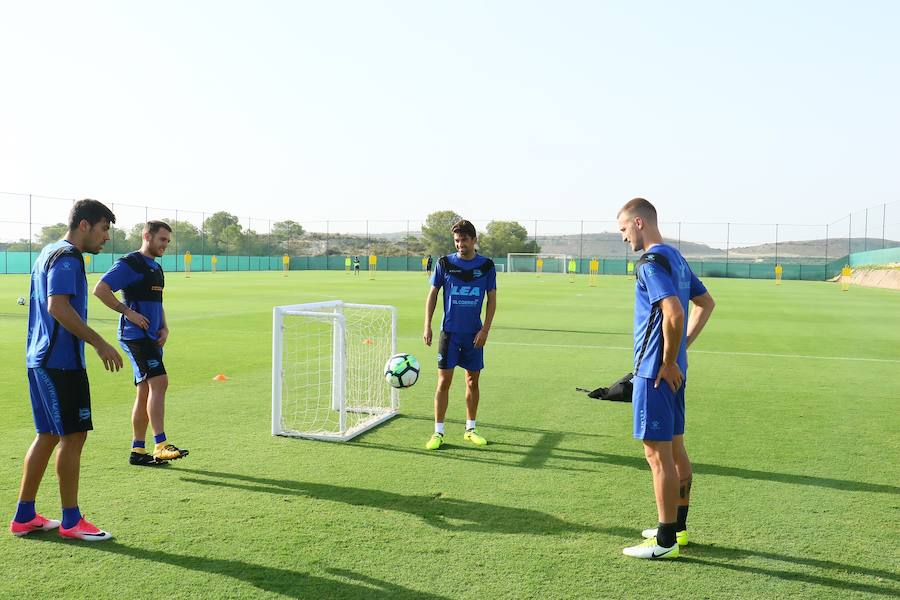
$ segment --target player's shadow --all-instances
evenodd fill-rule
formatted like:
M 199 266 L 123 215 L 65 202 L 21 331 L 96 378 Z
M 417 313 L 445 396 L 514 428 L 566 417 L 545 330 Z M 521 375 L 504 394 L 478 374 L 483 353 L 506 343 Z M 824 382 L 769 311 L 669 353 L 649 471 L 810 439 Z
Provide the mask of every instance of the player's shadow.
M 596 335 L 615 336 L 620 336 L 632 338 L 634 334 L 630 331 L 620 331 L 616 332 L 604 331 L 579 330 L 544 328 L 524 327 L 494 325 L 492 329 L 497 330 L 525 331 L 538 332 L 565 333 Z
M 609 533 L 602 529 L 568 522 L 551 515 L 536 510 L 498 505 L 447 497 L 442 494 L 416 495 L 405 495 L 387 491 L 290 480 L 261 478 L 239 474 L 178 468 L 178 472 L 202 475 L 203 479 L 188 476 L 180 478 L 186 482 L 215 487 L 231 488 L 250 492 L 297 496 L 342 503 L 354 506 L 365 506 L 386 511 L 406 513 L 418 517 L 431 526 L 449 531 L 547 535 L 588 531 Z
M 692 543 L 684 549 L 678 561 L 739 572 L 759 575 L 827 587 L 842 591 L 849 590 L 871 595 L 900 596 L 900 588 L 888 582 L 900 582 L 900 577 L 894 572 L 805 557 L 799 557 L 739 548 Z M 800 572 L 792 570 L 747 564 L 745 560 L 754 558 L 781 562 L 790 565 L 800 565 L 830 572 L 826 575 Z M 854 575 L 871 577 L 881 581 L 886 581 L 884 585 L 849 581 L 848 577 Z
M 344 569 L 326 568 L 326 572 L 337 579 L 332 579 L 312 574 L 233 559 L 222 559 L 174 553 L 125 545 L 114 540 L 97 543 L 82 543 L 62 540 L 56 535 L 32 535 L 28 539 L 63 544 L 89 550 L 124 556 L 150 563 L 161 563 L 180 568 L 212 575 L 232 578 L 255 587 L 261 591 L 282 595 L 292 598 L 339 598 L 353 600 L 447 600 L 447 597 L 423 591 L 411 589 Z M 203 590 L 197 590 L 199 596 Z
M 538 440 L 530 444 L 498 441 L 492 436 L 494 441 L 486 448 L 458 453 L 453 446 L 436 451 L 367 442 L 363 439 L 353 442 L 351 446 L 433 457 L 441 459 L 466 461 L 520 468 L 548 468 L 565 471 L 596 472 L 590 465 L 607 464 L 645 471 L 649 469 L 645 459 L 638 455 L 623 455 L 600 451 L 561 446 L 563 440 L 573 437 L 610 437 L 592 434 L 498 425 L 484 424 L 486 430 L 505 430 L 539 434 Z M 864 482 L 817 476 L 742 468 L 699 462 L 693 462 L 694 471 L 699 475 L 708 475 L 827 488 L 843 491 L 893 494 L 900 495 L 900 487 L 895 485 Z M 432 421 L 426 418 L 405 416 L 401 418 Z

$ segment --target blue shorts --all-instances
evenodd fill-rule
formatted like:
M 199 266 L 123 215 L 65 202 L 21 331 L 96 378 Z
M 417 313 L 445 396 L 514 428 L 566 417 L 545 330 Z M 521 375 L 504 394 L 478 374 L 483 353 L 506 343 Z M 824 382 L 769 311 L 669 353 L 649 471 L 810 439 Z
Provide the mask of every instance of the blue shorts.
M 89 385 L 86 370 L 82 369 L 63 370 L 35 367 L 27 369 L 34 422 L 37 433 L 48 433 L 59 436 L 92 430 L 91 406 Z
M 126 353 L 132 365 L 135 385 L 154 377 L 168 373 L 162 361 L 162 348 L 153 340 L 147 337 L 135 340 L 120 340 L 120 345 Z
M 459 366 L 468 371 L 479 371 L 484 369 L 483 347 L 477 349 L 474 345 L 475 333 L 467 334 L 441 331 L 438 346 L 438 369 L 452 369 Z
M 667 383 L 661 380 L 658 388 L 654 388 L 654 379 L 635 376 L 633 380 L 632 402 L 633 406 L 633 435 L 635 439 L 658 441 L 671 441 L 674 435 L 684 435 L 685 425 L 685 394 L 686 380 L 677 392 L 673 393 Z

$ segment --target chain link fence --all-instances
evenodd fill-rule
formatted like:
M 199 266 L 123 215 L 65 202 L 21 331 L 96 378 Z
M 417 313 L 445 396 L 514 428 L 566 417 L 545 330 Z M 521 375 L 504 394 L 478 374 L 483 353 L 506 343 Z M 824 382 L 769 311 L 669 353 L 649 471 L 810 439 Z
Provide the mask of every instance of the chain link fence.
M 232 214 L 224 211 L 204 211 L 163 208 L 115 202 L 108 204 L 118 218 L 104 251 L 90 262 L 89 271 L 101 272 L 110 266 L 115 258 L 140 247 L 142 225 L 149 220 L 165 220 L 173 229 L 173 238 L 162 265 L 169 271 L 183 271 L 185 252 L 192 253 L 192 271 L 229 270 L 282 270 L 282 257 L 287 254 L 291 269 L 346 269 L 347 258 L 377 256 L 378 270 L 422 270 L 423 256 L 453 252 L 452 237 L 446 235 L 440 243 L 425 234 L 426 220 L 372 220 L 352 218 L 322 221 L 280 220 Z M 678 248 L 700 276 L 774 278 L 774 265 L 782 265 L 784 279 L 827 279 L 837 275 L 841 267 L 854 261 L 853 257 L 876 264 L 890 260 L 896 253 L 877 252 L 900 248 L 900 201 L 860 210 L 825 225 L 663 222 L 659 226 L 666 242 Z M 615 220 L 509 219 L 517 226 L 516 240 L 491 235 L 490 220 L 471 219 L 479 233 L 479 241 L 499 265 L 505 265 L 507 251 L 563 255 L 574 261 L 576 273 L 587 273 L 589 261 L 598 259 L 601 274 L 627 274 L 637 257 L 620 238 Z M 64 236 L 66 219 L 74 199 L 0 192 L 5 217 L 0 222 L 0 273 L 27 273 L 41 246 Z M 362 269 L 368 269 L 369 260 L 360 258 Z

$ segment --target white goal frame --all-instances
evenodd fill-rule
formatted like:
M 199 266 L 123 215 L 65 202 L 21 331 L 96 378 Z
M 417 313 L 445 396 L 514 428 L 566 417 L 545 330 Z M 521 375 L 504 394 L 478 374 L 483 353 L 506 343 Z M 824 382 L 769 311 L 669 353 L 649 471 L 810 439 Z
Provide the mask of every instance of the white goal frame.
M 541 273 L 549 273 L 553 274 L 557 273 L 564 274 L 568 273 L 568 262 L 575 257 L 564 254 L 540 253 L 507 253 L 507 273 L 519 272 L 538 273 L 536 263 L 537 259 L 551 259 L 558 260 L 562 270 L 556 270 L 548 271 L 542 269 Z M 530 270 L 522 270 L 516 271 L 514 258 L 523 259 L 531 259 L 534 268 Z
M 390 419 L 399 412 L 399 390 L 390 387 L 390 407 L 347 407 L 348 350 L 346 346 L 346 320 L 343 312 L 344 308 L 386 311 L 390 312 L 390 354 L 384 357 L 384 361 L 397 352 L 397 311 L 395 306 L 345 303 L 341 301 L 324 302 L 277 306 L 273 307 L 272 380 L 272 414 L 271 427 L 272 435 L 331 441 L 346 441 Z M 301 431 L 284 427 L 282 408 L 285 367 L 283 363 L 284 344 L 283 329 L 285 316 L 304 317 L 329 322 L 332 326 L 331 410 L 339 413 L 337 432 Z M 347 413 L 370 414 L 354 426 L 348 424 Z M 377 381 L 368 382 L 372 386 L 389 386 L 380 376 Z

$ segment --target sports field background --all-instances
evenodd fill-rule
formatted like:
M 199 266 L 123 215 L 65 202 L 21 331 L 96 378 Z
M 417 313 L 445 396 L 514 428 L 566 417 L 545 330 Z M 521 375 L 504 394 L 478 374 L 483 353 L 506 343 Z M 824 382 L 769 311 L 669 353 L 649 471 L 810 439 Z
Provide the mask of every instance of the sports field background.
M 900 526 L 900 295 L 895 291 L 859 288 L 844 292 L 834 283 L 705 279 L 718 305 L 703 335 L 689 353 L 687 445 L 696 469 L 690 518 L 691 542 L 677 561 L 643 562 L 620 555 L 656 519 L 651 483 L 640 445 L 630 436 L 630 405 L 589 400 L 573 388 L 605 386 L 630 370 L 633 278 L 605 275 L 595 289 L 560 275 L 500 274 L 498 310 L 486 349 L 478 430 L 491 442 L 485 449 L 462 444 L 464 404 L 461 372 L 452 389 L 445 448 L 433 453 L 422 448 L 431 432 L 436 350 L 420 342 L 427 277 L 414 273 L 379 273 L 375 281 L 339 272 L 172 274 L 167 279 L 166 310 L 171 332 L 164 357 L 170 376 L 165 430 L 174 444 L 191 449 L 190 456 L 163 469 L 129 467 L 131 369 L 109 375 L 88 347 L 95 427 L 84 452 L 80 504 L 88 519 L 114 533 L 112 543 L 61 542 L 55 533 L 0 537 L 0 598 L 428 598 L 863 598 L 900 596 L 900 558 L 895 537 Z M 270 434 L 271 306 L 328 299 L 397 305 L 400 313 L 398 350 L 415 354 L 424 365 L 420 382 L 400 395 L 402 415 L 346 444 L 274 438 Z M 23 366 L 27 307 L 16 306 L 15 297 L 28 295 L 28 276 L 0 277 L 0 505 L 7 520 L 14 512 L 23 455 L 34 434 Z M 59 497 L 51 465 L 38 498 L 37 510 L 58 519 Z M 91 299 L 89 323 L 111 341 L 116 329 L 115 315 Z M 211 381 L 224 372 L 231 381 Z

